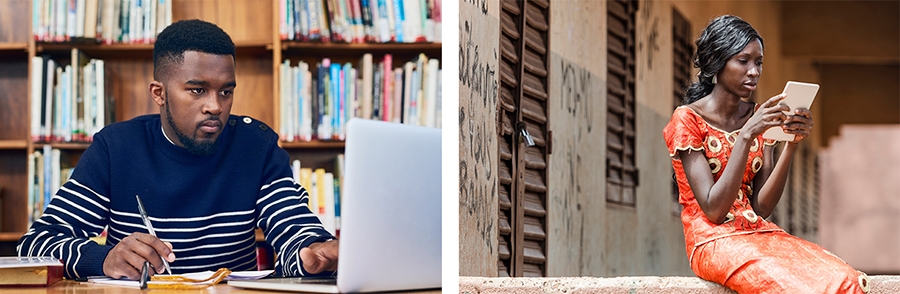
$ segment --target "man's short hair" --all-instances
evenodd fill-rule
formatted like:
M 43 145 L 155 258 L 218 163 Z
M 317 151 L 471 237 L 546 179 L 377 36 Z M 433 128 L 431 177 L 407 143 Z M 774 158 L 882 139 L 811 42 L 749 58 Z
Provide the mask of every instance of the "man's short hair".
M 183 53 L 186 51 L 194 51 L 219 55 L 231 55 L 234 59 L 235 55 L 235 46 L 229 35 L 216 25 L 211 23 L 196 19 L 190 20 L 183 20 L 173 23 L 167 27 L 158 35 L 154 45 L 153 54 L 154 71 L 153 74 L 155 80 L 159 80 L 160 74 L 168 70 L 169 66 L 176 64 L 180 64 L 183 60 Z

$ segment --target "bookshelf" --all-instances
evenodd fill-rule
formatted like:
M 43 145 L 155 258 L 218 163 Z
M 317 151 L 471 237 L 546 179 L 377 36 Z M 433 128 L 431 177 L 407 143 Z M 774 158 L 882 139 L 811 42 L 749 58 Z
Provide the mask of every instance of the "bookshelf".
M 71 49 L 77 49 L 90 58 L 103 59 L 113 78 L 109 90 L 114 98 L 114 121 L 124 121 L 140 115 L 158 113 L 158 108 L 149 96 L 147 87 L 152 78 L 152 44 L 100 44 L 82 41 L 57 43 L 37 41 L 32 37 L 32 1 L 17 0 L 13 1 L 0 1 L 0 127 L 0 229 L 0 255 L 13 255 L 15 244 L 30 224 L 27 218 L 29 181 L 28 170 L 28 155 L 47 146 L 61 150 L 63 167 L 73 167 L 90 144 L 86 142 L 34 142 L 30 135 L 31 119 L 31 56 L 48 56 L 63 65 L 71 63 Z M 239 85 L 236 89 L 232 114 L 250 116 L 267 124 L 278 132 L 280 117 L 279 66 L 286 59 L 296 62 L 302 60 L 314 64 L 324 58 L 329 58 L 335 62 L 356 64 L 364 53 L 376 55 L 393 54 L 393 67 L 397 67 L 423 53 L 430 58 L 440 58 L 441 43 L 318 43 L 281 40 L 279 33 L 279 0 L 172 0 L 172 17 L 173 21 L 196 18 L 215 23 L 230 35 L 236 46 L 236 78 Z M 280 142 L 281 147 L 289 153 L 292 160 L 299 159 L 304 167 L 322 168 L 332 173 L 336 156 L 343 153 L 344 143 L 340 140 L 314 140 L 307 142 Z

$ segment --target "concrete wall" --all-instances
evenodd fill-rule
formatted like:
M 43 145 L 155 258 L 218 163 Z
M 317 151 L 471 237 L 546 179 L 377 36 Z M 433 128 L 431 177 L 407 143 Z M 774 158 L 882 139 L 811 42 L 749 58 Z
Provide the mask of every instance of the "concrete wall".
M 900 67 L 896 64 L 836 64 L 828 63 L 818 65 L 822 81 L 821 97 L 817 98 L 817 104 L 822 108 L 823 116 L 818 125 L 822 129 L 821 145 L 826 146 L 830 140 L 838 136 L 840 127 L 846 124 L 900 124 L 900 88 L 897 83 L 900 79 Z
M 549 112 L 550 126 L 553 133 L 553 153 L 549 155 L 548 180 L 552 188 L 548 195 L 548 209 L 547 220 L 548 232 L 547 253 L 548 259 L 547 272 L 549 276 L 604 275 L 603 269 L 609 264 L 606 240 L 610 228 L 606 227 L 605 174 L 605 135 L 606 107 L 605 103 L 606 81 L 606 4 L 598 1 L 551 1 L 550 34 L 550 89 Z
M 900 221 L 897 217 L 900 213 L 900 168 L 900 125 L 892 125 L 844 125 L 840 131 L 840 136 L 832 138 L 829 148 L 820 154 L 822 163 L 822 179 L 821 210 L 819 216 L 820 228 L 820 244 L 834 253 L 856 268 L 871 273 L 900 273 Z
M 497 276 L 498 244 L 497 220 L 498 216 L 497 174 L 498 166 L 497 117 L 498 97 L 497 91 L 499 80 L 498 70 L 499 54 L 499 1 L 465 0 L 459 2 L 459 145 L 459 227 L 459 253 L 460 275 L 481 276 Z

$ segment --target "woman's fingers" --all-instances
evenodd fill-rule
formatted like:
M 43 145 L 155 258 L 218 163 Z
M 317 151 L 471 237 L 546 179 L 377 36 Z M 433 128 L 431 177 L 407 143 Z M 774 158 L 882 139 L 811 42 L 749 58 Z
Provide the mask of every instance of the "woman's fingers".
M 761 105 L 761 106 L 765 108 L 774 106 L 776 105 L 787 96 L 783 93 L 778 95 L 777 95 L 770 98 Z

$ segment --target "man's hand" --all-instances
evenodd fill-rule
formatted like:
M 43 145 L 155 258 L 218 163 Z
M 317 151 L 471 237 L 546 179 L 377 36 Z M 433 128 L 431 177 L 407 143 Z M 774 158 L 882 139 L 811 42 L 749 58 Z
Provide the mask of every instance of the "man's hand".
M 309 246 L 301 249 L 299 253 L 305 270 L 313 275 L 325 271 L 333 271 L 337 270 L 338 250 L 338 240 L 329 240 L 331 241 L 313 243 Z
M 134 280 L 140 280 L 141 271 L 144 261 L 149 261 L 157 273 L 161 273 L 165 271 L 161 256 L 165 256 L 167 261 L 171 263 L 175 261 L 175 256 L 172 250 L 172 244 L 161 240 L 154 236 L 144 233 L 135 232 L 126 237 L 113 248 L 108 254 L 103 263 L 103 273 L 107 276 L 115 278 L 125 277 Z M 151 271 L 150 275 L 155 274 Z

